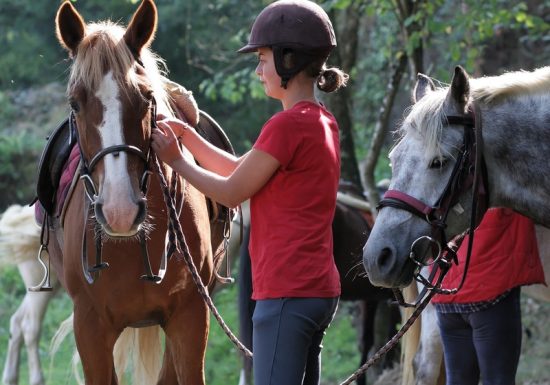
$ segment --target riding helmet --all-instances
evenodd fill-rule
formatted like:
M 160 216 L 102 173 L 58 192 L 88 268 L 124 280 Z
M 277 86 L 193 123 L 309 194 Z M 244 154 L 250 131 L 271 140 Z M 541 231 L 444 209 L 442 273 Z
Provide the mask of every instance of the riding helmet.
M 253 52 L 262 47 L 270 47 L 273 51 L 276 71 L 283 80 L 284 85 L 294 75 L 302 70 L 313 60 L 322 57 L 326 58 L 336 45 L 335 33 L 331 22 L 325 11 L 318 5 L 312 1 L 306 0 L 278 0 L 266 7 L 257 17 L 252 27 L 248 44 L 237 51 L 241 53 Z M 290 52 L 294 55 L 293 66 L 289 67 L 283 63 L 283 55 Z

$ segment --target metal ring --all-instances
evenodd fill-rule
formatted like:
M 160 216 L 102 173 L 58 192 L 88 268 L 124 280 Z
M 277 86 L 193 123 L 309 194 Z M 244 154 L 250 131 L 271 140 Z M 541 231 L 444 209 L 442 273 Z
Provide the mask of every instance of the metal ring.
M 440 243 L 436 241 L 436 240 L 429 236 L 421 236 L 414 241 L 411 246 L 411 250 L 409 256 L 410 259 L 417 265 L 421 267 L 434 265 L 433 264 L 440 259 L 442 249 Z M 431 262 L 427 263 L 420 261 L 419 260 L 415 258 L 414 248 L 417 242 L 424 239 L 427 239 L 430 243 L 435 244 L 436 244 L 438 248 L 438 252 L 437 255 Z

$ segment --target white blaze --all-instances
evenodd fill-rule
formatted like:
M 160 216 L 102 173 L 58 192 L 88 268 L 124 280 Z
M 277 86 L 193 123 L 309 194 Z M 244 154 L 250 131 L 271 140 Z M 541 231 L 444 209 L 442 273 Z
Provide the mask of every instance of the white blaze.
M 133 199 L 132 189 L 127 169 L 127 154 L 121 151 L 117 157 L 110 153 L 103 158 L 104 166 L 104 180 L 99 192 L 104 201 L 103 212 L 109 225 L 114 231 L 123 233 L 129 230 L 137 214 L 137 207 Z M 103 149 L 116 145 L 125 144 L 122 123 L 122 109 L 119 88 L 110 70 L 104 77 L 95 95 L 100 101 L 103 106 L 103 120 L 99 127 L 99 131 Z

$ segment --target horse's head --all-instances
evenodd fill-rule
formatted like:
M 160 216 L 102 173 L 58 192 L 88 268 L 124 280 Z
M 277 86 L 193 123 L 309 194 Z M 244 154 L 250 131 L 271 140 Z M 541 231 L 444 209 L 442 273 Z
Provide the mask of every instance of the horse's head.
M 68 0 L 61 5 L 56 15 L 56 32 L 61 45 L 66 49 L 73 60 L 67 92 L 84 162 L 89 176 L 84 176 L 88 194 L 94 205 L 96 219 L 106 234 L 116 237 L 131 236 L 136 234 L 146 218 L 145 188 L 150 144 L 151 125 L 155 118 L 155 102 L 164 103 L 165 95 L 158 67 L 158 61 L 148 48 L 153 39 L 157 24 L 157 10 L 152 0 L 143 0 L 126 29 L 111 22 L 87 24 Z
M 467 229 L 471 208 L 471 189 L 467 188 L 471 178 L 471 157 L 464 153 L 465 128 L 468 124 L 471 131 L 472 118 L 468 113 L 470 90 L 469 79 L 463 68 L 457 67 L 450 88 L 437 88 L 431 79 L 420 74 L 414 92 L 414 103 L 401 128 L 401 138 L 390 154 L 392 174 L 389 190 L 381 204 L 381 208 L 373 229 L 363 251 L 363 261 L 371 282 L 376 285 L 388 287 L 403 287 L 409 284 L 420 266 L 436 258 L 445 238 L 449 239 Z M 462 163 L 466 164 L 465 172 L 459 170 Z M 451 189 L 454 196 L 450 197 Z

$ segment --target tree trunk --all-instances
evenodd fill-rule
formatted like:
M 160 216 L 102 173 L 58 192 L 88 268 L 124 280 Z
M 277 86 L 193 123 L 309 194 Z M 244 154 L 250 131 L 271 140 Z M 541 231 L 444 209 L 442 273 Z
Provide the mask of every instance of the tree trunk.
M 344 88 L 335 93 L 328 95 L 326 101 L 331 111 L 338 122 L 340 130 L 341 166 L 341 179 L 351 183 L 361 191 L 362 187 L 353 138 L 353 125 L 351 91 L 349 88 Z M 353 1 L 343 12 L 338 12 L 332 11 L 330 15 L 337 33 L 338 45 L 331 57 L 331 64 L 340 68 L 349 73 L 356 64 L 357 56 L 357 49 L 359 25 L 362 13 L 361 9 L 363 1 Z
M 402 53 L 394 67 L 386 88 L 386 94 L 383 101 L 374 130 L 369 150 L 365 159 L 364 179 L 367 196 L 370 203 L 371 207 L 376 207 L 380 199 L 374 176 L 376 165 L 379 158 L 386 134 L 388 130 L 388 124 L 395 97 L 399 89 L 399 85 L 402 77 L 405 72 L 407 63 L 407 55 Z M 377 215 L 374 209 L 372 214 Z

